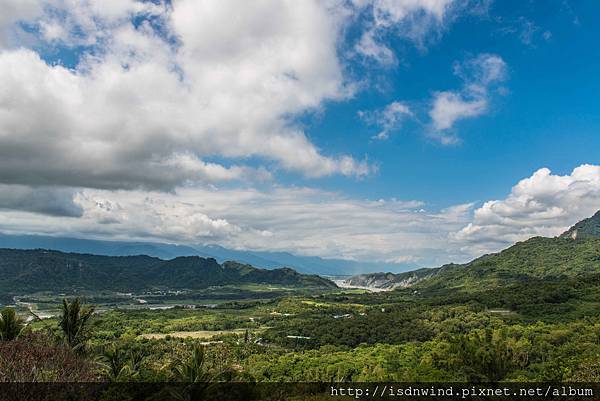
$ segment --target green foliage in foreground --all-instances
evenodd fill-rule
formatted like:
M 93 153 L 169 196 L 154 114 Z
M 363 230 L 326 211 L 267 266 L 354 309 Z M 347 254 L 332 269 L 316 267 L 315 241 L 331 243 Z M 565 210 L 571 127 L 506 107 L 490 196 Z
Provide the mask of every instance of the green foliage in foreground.
M 259 380 L 292 381 L 304 380 L 325 381 L 486 381 L 505 380 L 509 381 L 580 380 L 592 379 L 590 365 L 600 368 L 600 324 L 590 326 L 579 322 L 567 325 L 552 325 L 538 324 L 527 326 L 520 325 L 495 329 L 480 329 L 458 335 L 442 335 L 430 341 L 393 344 L 362 345 L 353 349 L 341 347 L 324 346 L 317 349 L 298 353 L 286 353 L 276 358 L 268 354 L 254 355 L 249 358 L 246 366 Z
M 63 299 L 62 310 L 62 314 L 59 322 L 59 326 L 63 332 L 65 341 L 72 349 L 78 349 L 84 345 L 84 342 L 87 336 L 87 325 L 94 311 L 94 307 L 82 306 L 79 298 L 77 298 L 70 303 L 67 299 Z

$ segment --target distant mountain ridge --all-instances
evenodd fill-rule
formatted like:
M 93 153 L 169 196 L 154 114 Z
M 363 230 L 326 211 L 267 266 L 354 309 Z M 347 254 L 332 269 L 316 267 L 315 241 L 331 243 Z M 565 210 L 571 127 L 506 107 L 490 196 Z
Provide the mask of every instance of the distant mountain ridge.
M 405 271 L 415 267 L 410 265 L 350 261 L 338 259 L 325 259 L 317 257 L 300 256 L 285 252 L 243 251 L 229 249 L 216 245 L 196 245 L 192 246 L 147 242 L 125 241 L 111 241 L 35 235 L 10 235 L 0 233 L 0 248 L 27 249 L 51 249 L 64 252 L 85 253 L 109 256 L 125 256 L 146 255 L 160 258 L 166 260 L 181 256 L 198 256 L 207 258 L 214 257 L 220 264 L 229 261 L 235 261 L 266 269 L 272 269 L 286 266 L 294 269 L 301 273 L 325 275 L 349 275 L 383 270 L 397 272 Z
M 28 250 L 0 249 L 0 293 L 22 293 L 42 291 L 61 292 L 77 290 L 104 290 L 121 291 L 144 290 L 156 288 L 183 289 L 199 289 L 212 286 L 246 284 L 244 283 L 287 285 L 310 287 L 336 287 L 333 282 L 315 275 L 303 275 L 289 268 L 284 268 L 269 270 L 256 268 L 252 266 L 235 262 L 220 264 L 213 258 L 203 258 L 196 256 L 179 257 L 168 260 L 143 255 L 137 256 L 109 256 L 69 253 L 47 250 Z
M 432 286 L 468 289 L 485 286 L 492 287 L 516 281 L 526 281 L 530 279 L 558 279 L 562 277 L 575 277 L 600 273 L 600 210 L 592 217 L 581 221 L 559 236 L 554 238 L 534 237 L 514 245 L 500 252 L 483 256 L 464 264 L 449 264 L 437 268 L 423 269 L 396 274 L 390 273 L 374 273 L 357 275 L 345 280 L 344 285 L 391 290 L 397 288 Z

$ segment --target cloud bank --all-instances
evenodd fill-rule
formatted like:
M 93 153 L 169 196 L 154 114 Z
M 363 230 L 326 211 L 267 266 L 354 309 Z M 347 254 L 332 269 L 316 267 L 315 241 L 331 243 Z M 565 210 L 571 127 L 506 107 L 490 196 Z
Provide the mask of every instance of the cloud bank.
M 150 240 L 192 244 L 213 243 L 240 249 L 291 251 L 302 254 L 363 260 L 392 260 L 416 263 L 435 264 L 448 258 L 447 232 L 459 229 L 469 221 L 470 205 L 457 206 L 438 212 L 425 212 L 423 202 L 415 201 L 353 199 L 338 193 L 308 188 L 281 188 L 267 190 L 247 189 L 207 189 L 195 188 L 179 189 L 175 192 L 90 190 L 85 188 L 71 200 L 83 210 L 82 218 L 72 219 L 13 211 L 0 211 L 0 230 L 6 232 L 47 233 L 81 237 Z
M 82 189 L 75 193 L 61 192 L 57 194 L 35 193 L 0 186 L 0 193 L 15 192 L 12 204 L 0 203 L 0 231 L 12 233 L 40 233 L 90 238 L 152 240 L 187 244 L 214 243 L 238 249 L 290 251 L 298 254 L 386 262 L 394 261 L 422 266 L 434 266 L 449 262 L 464 262 L 485 253 L 498 251 L 514 243 L 536 235 L 553 236 L 558 235 L 576 222 L 593 214 L 600 208 L 600 165 L 582 165 L 563 177 L 543 168 L 517 183 L 505 199 L 489 201 L 478 207 L 472 203 L 457 205 L 438 211 L 430 210 L 425 202 L 390 199 L 371 200 L 350 198 L 339 193 L 310 188 L 294 187 L 275 187 L 270 189 L 232 188 L 180 188 L 173 192 Z M 62 216 L 81 216 L 67 219 Z

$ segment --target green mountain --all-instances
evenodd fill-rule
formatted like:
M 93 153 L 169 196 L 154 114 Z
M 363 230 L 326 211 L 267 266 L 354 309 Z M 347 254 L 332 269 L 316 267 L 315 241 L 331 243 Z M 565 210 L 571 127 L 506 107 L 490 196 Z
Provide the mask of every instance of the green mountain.
M 496 288 L 503 285 L 533 281 L 578 278 L 600 273 L 600 211 L 591 218 L 581 221 L 559 237 L 554 238 L 534 237 L 514 245 L 500 252 L 483 256 L 465 264 L 450 264 L 435 268 L 397 274 L 387 273 L 366 274 L 352 277 L 345 282 L 349 285 L 385 289 L 404 288 L 408 287 L 423 288 L 443 287 L 472 291 L 484 288 Z
M 74 290 L 102 290 L 125 291 L 159 288 L 180 289 L 198 289 L 213 286 L 242 284 L 246 283 L 288 285 L 311 287 L 336 287 L 332 282 L 315 275 L 304 275 L 288 268 L 266 270 L 235 262 L 227 262 L 220 264 L 214 259 L 195 256 L 179 257 L 169 260 L 146 256 L 126 256 L 120 257 L 70 253 L 48 250 L 26 250 L 0 249 L 0 293 L 19 293 L 41 291 L 64 292 Z
M 596 238 L 600 238 L 600 209 L 595 215 L 589 218 L 583 220 L 579 222 L 572 227 L 559 237 L 566 238 L 575 239 Z
M 430 274 L 417 282 L 417 286 L 456 288 L 460 288 L 466 291 L 477 290 L 485 287 L 492 288 L 516 282 L 527 282 L 533 280 L 550 280 L 583 277 L 587 275 L 600 273 L 600 238 L 583 239 L 575 241 L 564 238 L 553 238 L 535 237 L 526 241 L 518 243 L 498 253 L 487 255 L 465 264 L 459 265 L 447 265 L 436 269 Z

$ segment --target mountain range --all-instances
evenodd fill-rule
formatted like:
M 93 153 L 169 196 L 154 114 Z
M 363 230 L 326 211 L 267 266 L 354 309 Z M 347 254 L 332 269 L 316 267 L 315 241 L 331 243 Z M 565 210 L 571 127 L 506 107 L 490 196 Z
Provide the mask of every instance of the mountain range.
M 227 262 L 220 264 L 213 258 L 202 258 L 198 256 L 177 257 L 168 261 L 144 255 L 132 256 L 110 256 L 70 253 L 48 250 L 28 250 L 0 249 L 0 293 L 5 295 L 43 291 L 55 292 L 69 292 L 85 290 L 98 291 L 106 290 L 128 292 L 134 290 L 167 289 L 200 289 L 212 286 L 247 284 L 264 284 L 287 285 L 306 287 L 336 287 L 334 283 L 317 275 L 303 275 L 289 268 L 284 268 L 269 270 L 256 268 L 250 265 L 234 262 Z
M 382 271 L 402 272 L 413 269 L 415 265 L 405 264 L 394 264 L 370 262 L 361 262 L 338 259 L 326 259 L 318 257 L 300 256 L 285 252 L 273 252 L 234 250 L 213 244 L 192 246 L 150 242 L 118 241 L 111 241 L 35 235 L 12 235 L 0 233 L 0 248 L 21 249 L 50 249 L 64 252 L 83 253 L 110 256 L 124 256 L 147 255 L 167 260 L 182 256 L 197 256 L 216 259 L 220 263 L 235 261 L 266 269 L 273 269 L 283 267 L 290 267 L 301 273 L 335 276 L 346 276 L 359 273 Z
M 311 287 L 336 287 L 332 282 L 316 275 L 301 274 L 290 268 L 273 268 L 274 264 L 285 265 L 288 260 L 302 265 L 305 272 L 327 268 L 332 271 L 338 262 L 317 258 L 305 258 L 283 253 L 255 253 L 228 250 L 217 246 L 205 246 L 201 248 L 164 244 L 101 241 L 35 236 L 0 236 L 0 246 L 13 245 L 44 246 L 48 248 L 92 249 L 99 254 L 67 253 L 55 250 L 33 249 L 0 249 L 0 292 L 66 291 L 71 290 L 132 290 L 156 288 L 203 288 L 219 285 L 250 283 L 278 284 Z M 463 291 L 498 288 L 507 284 L 532 282 L 542 280 L 582 279 L 600 274 L 600 211 L 590 218 L 581 221 L 559 236 L 554 238 L 536 237 L 517 243 L 501 252 L 485 255 L 465 264 L 449 264 L 436 268 L 426 268 L 400 273 L 371 273 L 355 275 L 345 280 L 344 286 L 364 287 L 389 290 L 400 287 L 457 289 Z M 260 269 L 248 264 L 248 260 L 271 266 L 271 269 Z M 219 263 L 219 259 L 231 259 L 238 260 Z M 262 258 L 267 255 L 275 256 L 277 260 Z M 160 254 L 163 258 L 141 254 Z M 130 256 L 109 256 L 105 254 L 126 255 Z M 185 255 L 167 259 L 171 255 Z
M 455 288 L 467 291 L 471 289 L 494 288 L 504 284 L 539 279 L 555 279 L 580 277 L 600 273 L 600 211 L 593 216 L 578 223 L 559 236 L 554 238 L 534 237 L 514 245 L 498 253 L 485 255 L 465 264 L 449 264 L 436 268 L 426 268 L 397 274 L 391 273 L 376 273 L 355 275 L 345 280 L 344 285 L 349 286 L 389 290 L 396 288 L 417 287 L 436 287 Z

